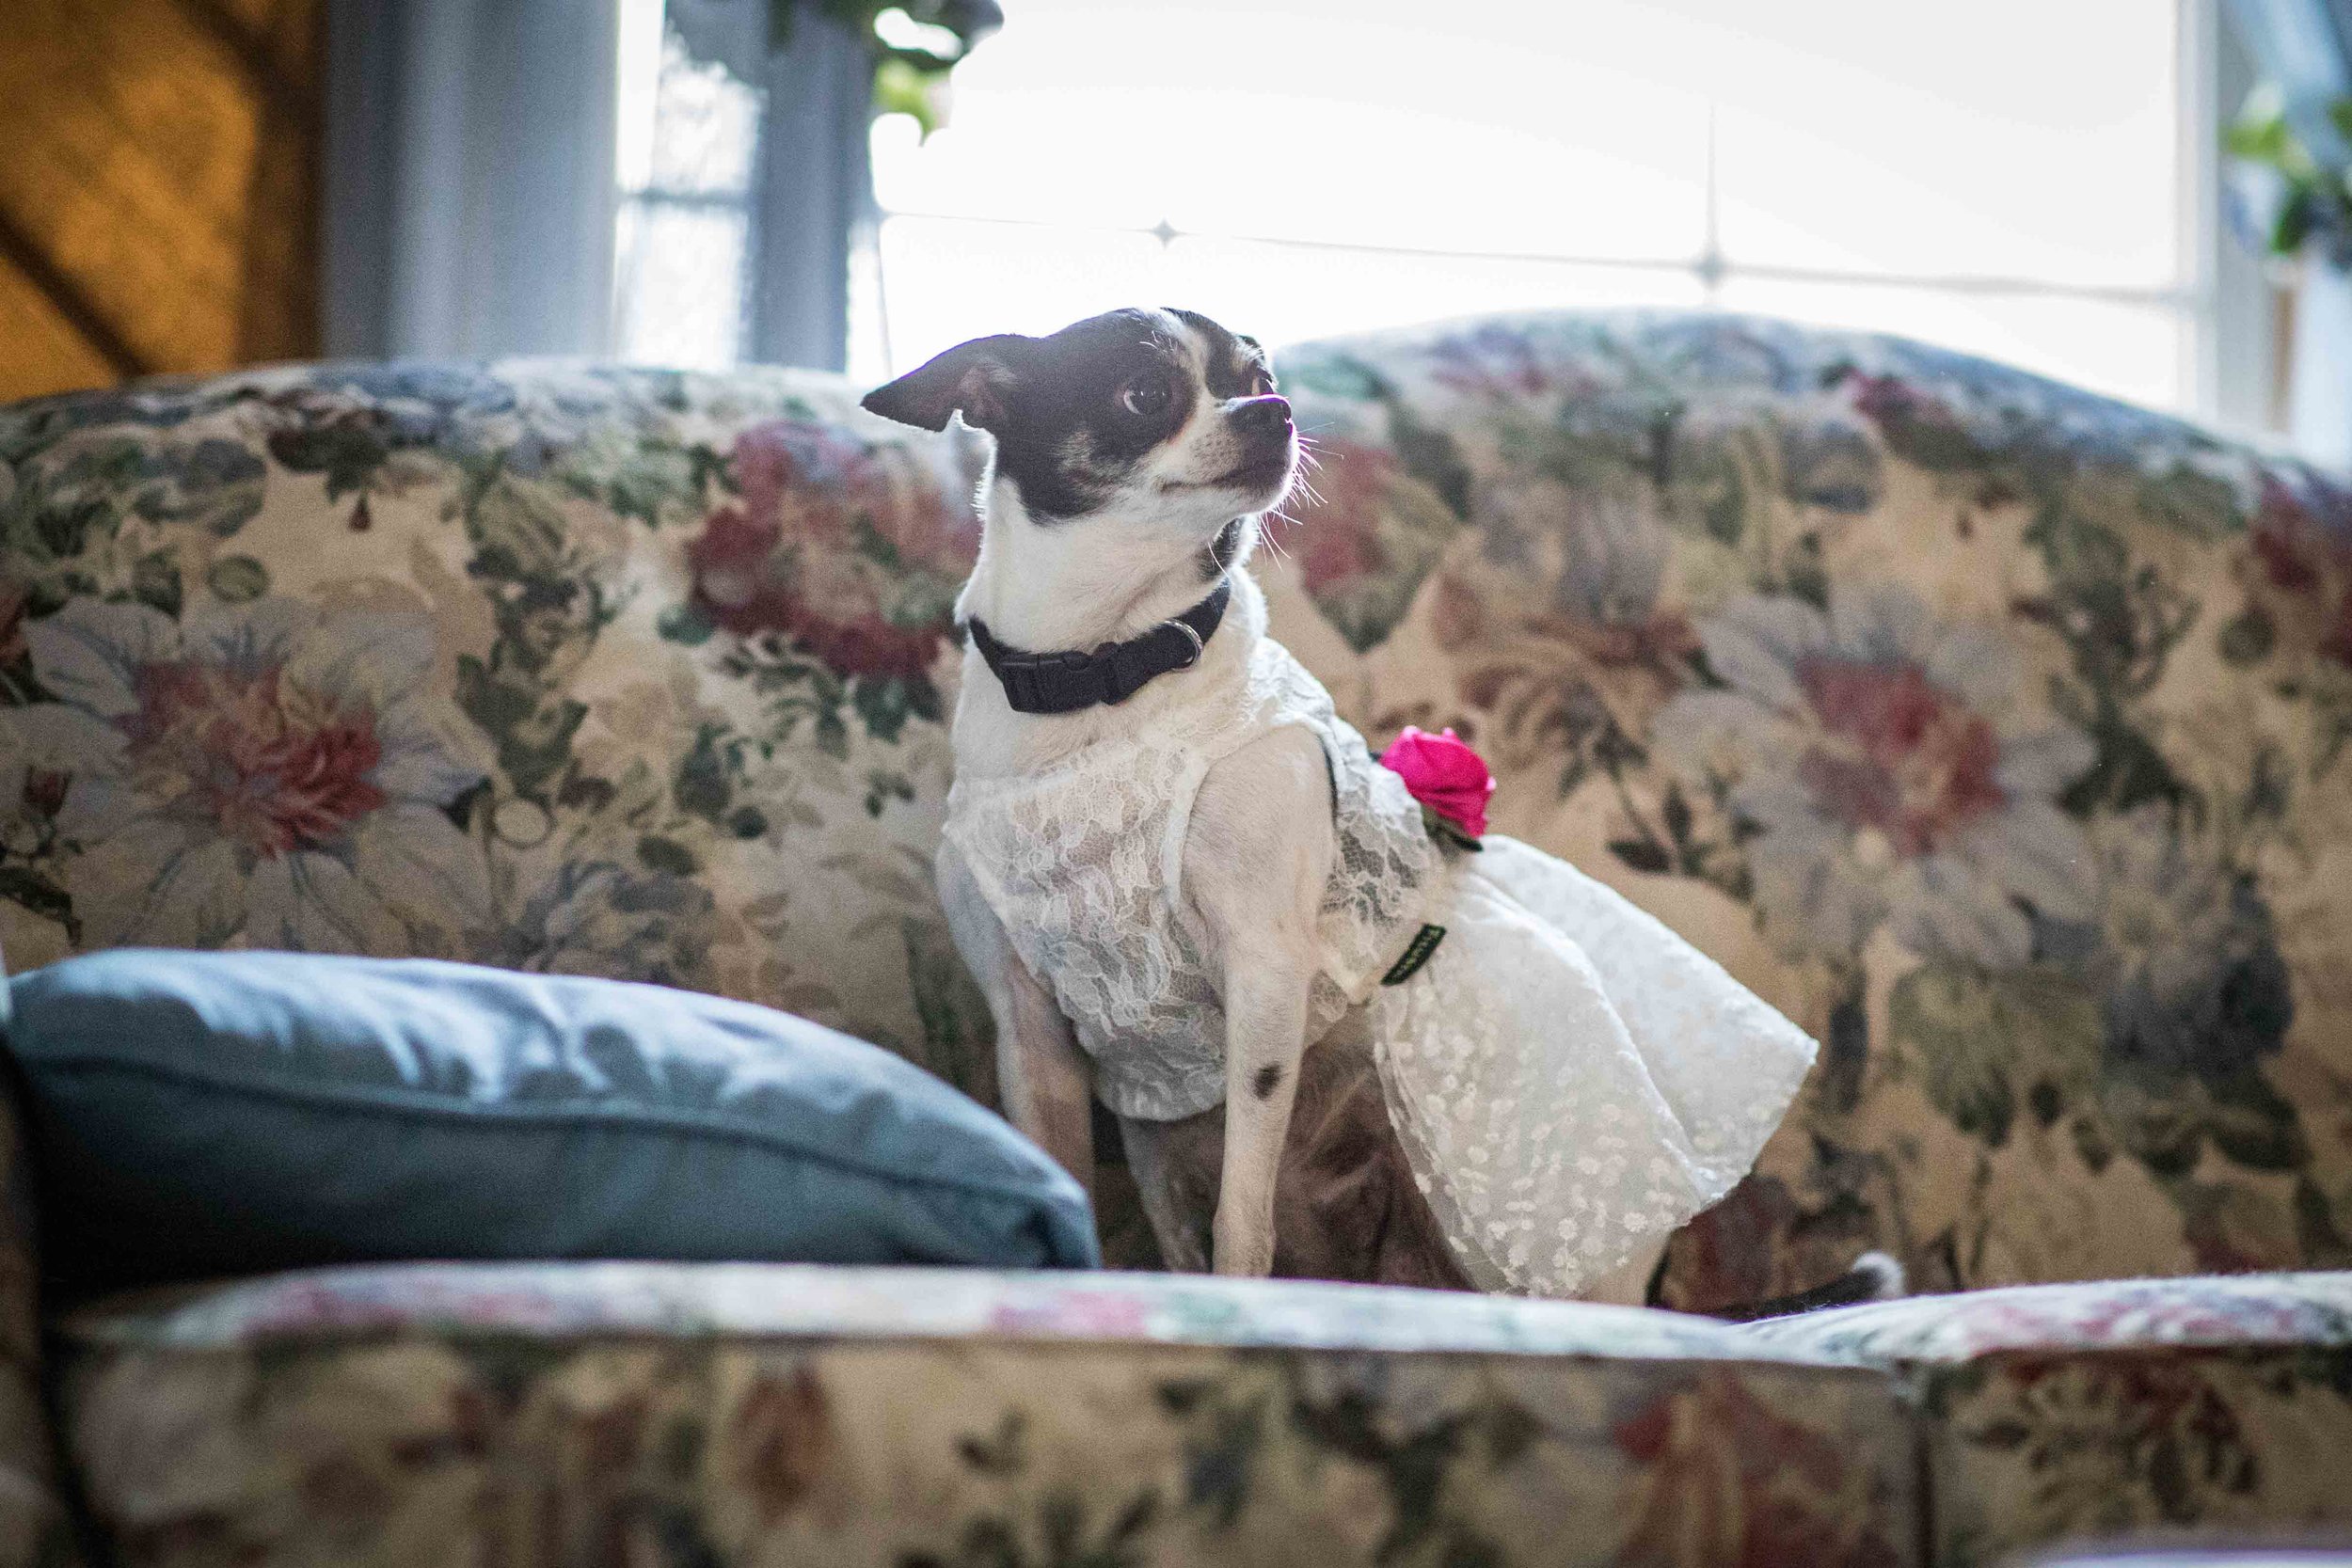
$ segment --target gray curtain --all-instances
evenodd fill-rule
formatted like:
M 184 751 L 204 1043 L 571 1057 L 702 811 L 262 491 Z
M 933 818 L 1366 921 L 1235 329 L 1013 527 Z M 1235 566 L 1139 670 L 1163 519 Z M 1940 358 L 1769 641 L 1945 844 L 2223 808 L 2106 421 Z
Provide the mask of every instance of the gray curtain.
M 844 369 L 849 333 L 849 265 L 852 248 L 874 217 L 868 139 L 874 64 L 866 43 L 846 26 L 803 6 L 792 21 L 787 47 L 777 49 L 770 0 L 668 0 L 668 20 L 695 59 L 723 65 L 736 78 L 765 90 L 754 209 L 743 356 L 752 360 L 833 370 Z
M 324 286 L 327 352 L 338 356 L 487 357 L 514 354 L 602 355 L 611 353 L 618 0 L 329 0 Z M 867 150 L 872 58 L 848 28 L 803 9 L 786 51 L 771 52 L 768 0 L 670 0 L 671 18 L 691 50 L 766 89 L 743 354 L 753 359 L 840 370 L 847 352 L 850 247 L 873 214 Z
M 615 0 L 329 0 L 323 289 L 327 352 L 340 356 L 491 356 L 524 353 L 598 354 L 610 348 L 617 28 Z

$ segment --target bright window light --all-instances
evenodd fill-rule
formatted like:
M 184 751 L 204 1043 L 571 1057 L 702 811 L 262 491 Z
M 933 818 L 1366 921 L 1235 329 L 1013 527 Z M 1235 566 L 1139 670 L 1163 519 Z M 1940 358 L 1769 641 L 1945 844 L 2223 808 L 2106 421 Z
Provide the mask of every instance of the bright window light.
M 1014 0 L 1005 27 L 956 69 L 951 123 L 927 139 L 903 117 L 875 125 L 880 287 L 853 350 L 853 370 L 880 376 L 986 331 L 1045 329 L 1118 303 L 1186 304 L 1274 342 L 1498 309 L 1643 304 L 1723 307 L 1914 335 L 2162 406 L 2185 404 L 2197 300 L 2185 262 L 2178 7 L 2159 0 L 1981 0 L 1966 8 L 1885 5 L 1883 0 L 1501 0 L 1442 8 L 1418 0 L 1293 0 L 1182 7 L 1153 0 Z

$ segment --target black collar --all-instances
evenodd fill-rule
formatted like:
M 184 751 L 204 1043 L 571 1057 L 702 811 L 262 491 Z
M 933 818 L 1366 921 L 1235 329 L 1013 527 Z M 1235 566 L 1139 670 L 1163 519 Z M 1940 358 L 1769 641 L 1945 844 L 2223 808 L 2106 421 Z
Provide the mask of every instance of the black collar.
M 1104 642 L 1090 653 L 1072 651 L 1039 654 L 1010 648 L 999 641 L 977 617 L 968 622 L 972 641 L 1002 686 L 1013 710 L 1029 714 L 1059 714 L 1124 702 L 1156 676 L 1190 668 L 1200 659 L 1207 641 L 1216 630 L 1232 595 L 1231 578 L 1221 578 L 1213 591 L 1188 610 L 1125 642 Z

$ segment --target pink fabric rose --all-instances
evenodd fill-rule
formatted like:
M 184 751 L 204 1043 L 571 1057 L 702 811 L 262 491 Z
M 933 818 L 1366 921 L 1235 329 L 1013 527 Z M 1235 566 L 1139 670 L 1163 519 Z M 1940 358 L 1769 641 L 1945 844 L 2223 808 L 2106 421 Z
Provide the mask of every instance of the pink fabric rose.
M 1428 812 L 1449 823 L 1474 841 L 1486 832 L 1486 806 L 1496 785 L 1488 767 L 1475 751 L 1458 738 L 1451 728 L 1436 736 L 1408 725 L 1377 760 L 1400 775 L 1413 798 Z

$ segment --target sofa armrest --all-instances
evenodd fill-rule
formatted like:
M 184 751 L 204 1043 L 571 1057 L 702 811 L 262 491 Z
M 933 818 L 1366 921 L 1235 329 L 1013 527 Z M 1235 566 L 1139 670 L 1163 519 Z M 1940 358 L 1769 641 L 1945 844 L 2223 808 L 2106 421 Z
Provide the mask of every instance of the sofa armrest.
M 1915 1298 L 1825 1312 L 1740 1331 L 1775 1351 L 1896 1371 L 1921 1415 L 1935 1562 L 2000 1562 L 2060 1542 L 2181 1530 L 2236 1536 L 2291 1528 L 2347 1538 L 2352 1513 L 2343 1455 L 2352 1450 L 2352 1273 L 2306 1273 L 2090 1282 Z

